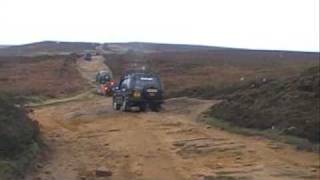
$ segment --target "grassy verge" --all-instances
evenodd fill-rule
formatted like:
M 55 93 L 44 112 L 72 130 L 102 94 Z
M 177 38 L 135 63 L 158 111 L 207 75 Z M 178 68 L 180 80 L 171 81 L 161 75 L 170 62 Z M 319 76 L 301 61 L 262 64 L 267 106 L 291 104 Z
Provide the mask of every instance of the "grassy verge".
M 320 144 L 312 143 L 307 139 L 297 137 L 283 134 L 283 131 L 276 129 L 261 130 L 237 126 L 231 123 L 211 116 L 211 117 L 207 116 L 205 112 L 199 119 L 199 120 L 217 128 L 231 132 L 247 136 L 259 136 L 267 138 L 273 140 L 288 144 L 293 145 L 299 150 L 303 150 L 315 152 L 320 152 Z
M 38 122 L 28 116 L 29 111 L 23 107 L 21 99 L 16 99 L 15 97 L 8 95 L 0 94 L 0 180 L 13 179 L 17 179 L 23 176 L 23 172 L 28 166 L 35 158 L 41 148 L 40 147 L 42 143 L 39 135 L 40 131 Z
M 48 99 L 44 99 L 40 101 L 38 101 L 32 102 L 28 104 L 29 107 L 33 107 L 33 108 L 45 106 L 57 105 L 58 104 L 70 102 L 75 101 L 80 101 L 89 99 L 97 95 L 93 92 L 96 90 L 90 89 L 92 90 L 88 90 L 79 94 L 78 94 L 67 96 L 63 98 Z
M 24 151 L 24 152 L 13 158 L 7 159 L 0 159 L 0 179 L 13 179 L 23 177 L 25 171 L 29 166 L 36 158 L 40 151 L 42 146 L 44 146 L 40 143 L 38 142 L 34 142 L 29 145 L 28 145 Z

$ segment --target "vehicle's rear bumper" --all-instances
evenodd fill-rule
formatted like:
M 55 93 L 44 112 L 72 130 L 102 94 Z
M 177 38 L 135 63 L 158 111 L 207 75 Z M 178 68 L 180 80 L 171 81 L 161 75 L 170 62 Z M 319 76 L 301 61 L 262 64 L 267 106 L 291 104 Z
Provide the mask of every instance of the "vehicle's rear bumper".
M 128 105 L 133 105 L 148 104 L 162 104 L 164 101 L 161 99 L 142 99 L 130 98 L 128 103 L 130 104 Z

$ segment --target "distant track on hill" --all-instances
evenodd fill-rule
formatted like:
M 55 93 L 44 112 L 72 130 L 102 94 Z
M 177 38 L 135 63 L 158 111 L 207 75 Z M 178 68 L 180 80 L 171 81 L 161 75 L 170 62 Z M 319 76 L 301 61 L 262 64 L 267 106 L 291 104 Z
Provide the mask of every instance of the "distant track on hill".
M 88 81 L 91 85 L 95 85 L 95 78 L 98 71 L 103 70 L 110 72 L 112 75 L 112 72 L 108 66 L 103 62 L 105 62 L 105 58 L 102 56 L 93 56 L 92 59 L 93 60 L 87 61 L 82 58 L 78 59 L 77 62 L 78 68 L 81 74 L 84 78 L 88 80 Z

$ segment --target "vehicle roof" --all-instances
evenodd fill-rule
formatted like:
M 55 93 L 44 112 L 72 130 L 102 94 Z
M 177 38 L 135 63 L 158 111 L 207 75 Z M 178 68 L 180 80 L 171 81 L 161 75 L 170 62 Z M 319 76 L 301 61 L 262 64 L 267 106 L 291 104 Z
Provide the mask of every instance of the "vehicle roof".
M 105 70 L 102 70 L 97 73 L 102 74 L 109 74 L 111 73 Z
M 125 79 L 130 77 L 141 76 L 141 75 L 146 76 L 158 77 L 158 75 L 154 73 L 149 71 L 137 70 L 127 70 L 121 78 L 121 79 Z

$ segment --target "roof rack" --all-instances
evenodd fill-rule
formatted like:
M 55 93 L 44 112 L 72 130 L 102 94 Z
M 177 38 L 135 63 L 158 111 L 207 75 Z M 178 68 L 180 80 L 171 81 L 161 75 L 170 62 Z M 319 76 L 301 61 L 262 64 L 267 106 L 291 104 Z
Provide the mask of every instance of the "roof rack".
M 144 70 L 140 70 L 132 69 L 130 70 L 126 70 L 121 77 L 121 79 L 124 79 L 131 75 L 135 74 L 139 74 L 141 73 L 151 75 L 156 75 L 156 74 L 150 71 Z

